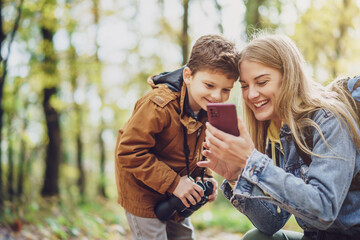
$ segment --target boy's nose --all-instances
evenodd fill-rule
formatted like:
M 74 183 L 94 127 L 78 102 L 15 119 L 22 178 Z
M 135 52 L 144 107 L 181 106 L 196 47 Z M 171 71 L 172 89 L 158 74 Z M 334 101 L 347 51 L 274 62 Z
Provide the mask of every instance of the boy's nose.
M 213 100 L 213 101 L 217 102 L 221 102 L 222 98 L 221 91 L 213 91 L 211 95 L 211 96 Z

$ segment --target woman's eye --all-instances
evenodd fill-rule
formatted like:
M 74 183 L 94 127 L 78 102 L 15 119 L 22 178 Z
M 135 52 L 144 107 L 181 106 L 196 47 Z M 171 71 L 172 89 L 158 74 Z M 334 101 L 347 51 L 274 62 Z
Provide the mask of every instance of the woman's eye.
M 223 89 L 223 92 L 226 93 L 230 92 L 232 90 L 228 89 Z
M 257 83 L 259 84 L 257 85 L 263 86 L 261 85 L 265 85 L 268 81 L 261 81 Z
M 206 87 L 211 88 L 213 87 L 213 85 L 206 83 L 205 82 Z
M 241 88 L 244 89 L 248 88 L 248 85 L 241 85 Z

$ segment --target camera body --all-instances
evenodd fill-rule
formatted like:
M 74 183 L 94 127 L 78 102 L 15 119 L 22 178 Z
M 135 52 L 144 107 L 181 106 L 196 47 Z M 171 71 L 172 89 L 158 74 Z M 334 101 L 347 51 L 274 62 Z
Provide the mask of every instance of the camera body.
M 164 201 L 159 202 L 154 208 L 155 213 L 159 220 L 164 221 L 168 220 L 175 214 L 176 210 L 180 216 L 184 217 L 188 217 L 195 211 L 208 202 L 208 196 L 212 195 L 213 190 L 213 186 L 212 182 L 208 181 L 202 182 L 197 180 L 196 184 L 200 186 L 203 190 L 204 191 L 204 195 L 199 202 L 196 203 L 196 205 L 192 205 L 188 208 L 185 206 L 179 198 L 173 195 L 168 199 Z

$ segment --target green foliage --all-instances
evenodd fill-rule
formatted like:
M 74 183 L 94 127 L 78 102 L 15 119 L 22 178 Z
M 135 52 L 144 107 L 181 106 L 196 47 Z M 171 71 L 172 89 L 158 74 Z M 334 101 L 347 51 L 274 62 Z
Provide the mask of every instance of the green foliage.
M 62 192 L 60 198 L 48 198 L 44 199 L 37 196 L 29 198 L 24 198 L 20 201 L 11 202 L 7 201 L 4 205 L 0 214 L 0 228 L 12 226 L 15 220 L 20 220 L 23 224 L 23 232 L 32 231 L 34 235 L 44 237 L 59 239 L 69 239 L 85 237 L 89 239 L 128 239 L 129 229 L 122 207 L 116 203 L 115 185 L 108 189 L 111 199 L 105 199 L 96 197 L 96 192 L 87 193 L 86 199 L 81 199 L 75 188 L 71 188 L 71 182 L 68 182 L 60 188 L 69 190 Z M 238 234 L 242 235 L 253 227 L 253 226 L 246 216 L 237 211 L 223 195 L 220 191 L 215 202 L 208 203 L 194 213 L 191 217 L 192 222 L 197 232 L 207 231 L 211 229 L 216 232 L 222 232 Z M 296 231 L 302 231 L 292 217 L 284 229 Z M 61 171 L 65 172 L 69 175 L 74 175 L 75 171 L 69 165 Z M 216 177 L 220 185 L 223 179 L 216 174 Z
M 25 232 L 31 226 L 36 226 L 37 231 L 33 233 L 38 240 L 39 237 L 52 236 L 51 239 L 69 239 L 83 237 L 85 236 L 90 239 L 111 239 L 111 236 L 117 235 L 119 237 L 124 237 L 128 231 L 122 208 L 113 201 L 105 201 L 102 199 L 97 199 L 84 203 L 79 203 L 71 206 L 66 200 L 59 200 L 55 198 L 51 199 L 40 199 L 27 203 L 11 203 L 7 202 L 4 206 L 0 215 L 0 227 L 12 226 L 15 220 L 21 220 Z
M 283 5 L 281 0 L 243 0 L 246 7 L 245 18 L 244 16 L 244 21 L 246 28 L 246 33 L 248 37 L 252 35 L 254 30 L 263 29 L 277 29 L 280 25 L 279 17 L 274 19 L 274 15 L 280 16 L 282 11 Z
M 210 228 L 214 228 L 219 229 L 223 232 L 244 233 L 251 229 L 253 227 L 251 223 L 246 216 L 242 214 L 237 210 L 228 202 L 218 202 L 222 199 L 218 199 L 217 202 L 206 205 L 192 215 L 192 221 L 196 229 L 202 230 Z
M 124 213 L 122 208 L 116 203 L 115 199 L 107 200 L 100 198 L 94 198 L 79 202 L 72 202 L 74 200 L 64 195 L 60 200 L 56 198 L 44 199 L 38 198 L 34 199 L 29 202 L 5 202 L 0 215 L 0 228 L 13 226 L 14 221 L 19 220 L 23 223 L 23 228 L 22 232 L 30 233 L 37 239 L 43 238 L 58 239 L 76 239 L 84 237 L 88 239 L 127 239 L 130 233 Z M 247 217 L 239 212 L 219 193 L 218 199 L 215 202 L 206 204 L 191 216 L 192 222 L 197 232 L 206 231 L 210 229 L 217 232 L 221 232 L 234 233 L 242 235 L 253 227 Z M 296 231 L 302 231 L 296 223 L 294 218 L 291 218 L 285 229 Z
M 297 24 L 293 38 L 298 45 L 304 55 L 305 59 L 309 62 L 316 79 L 326 83 L 333 80 L 341 75 L 354 75 L 358 73 L 357 61 L 359 63 L 360 47 L 356 31 L 359 27 L 359 16 L 360 12 L 358 4 L 354 1 L 347 1 L 337 0 L 332 2 L 322 1 L 312 2 L 309 8 L 300 16 L 300 20 Z M 305 39 L 307 36 L 312 36 L 308 39 Z

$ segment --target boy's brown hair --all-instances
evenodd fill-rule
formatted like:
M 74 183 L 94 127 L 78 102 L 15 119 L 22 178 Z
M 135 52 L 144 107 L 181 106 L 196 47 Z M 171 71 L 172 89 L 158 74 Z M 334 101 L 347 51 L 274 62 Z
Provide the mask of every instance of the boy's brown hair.
M 238 79 L 239 75 L 238 64 L 239 57 L 240 55 L 233 42 L 230 41 L 219 35 L 210 34 L 212 35 L 205 35 L 199 38 L 195 43 L 192 49 L 187 65 L 190 69 L 193 75 L 197 72 L 203 70 L 208 70 L 216 72 L 220 72 L 224 74 L 229 78 L 234 79 Z

